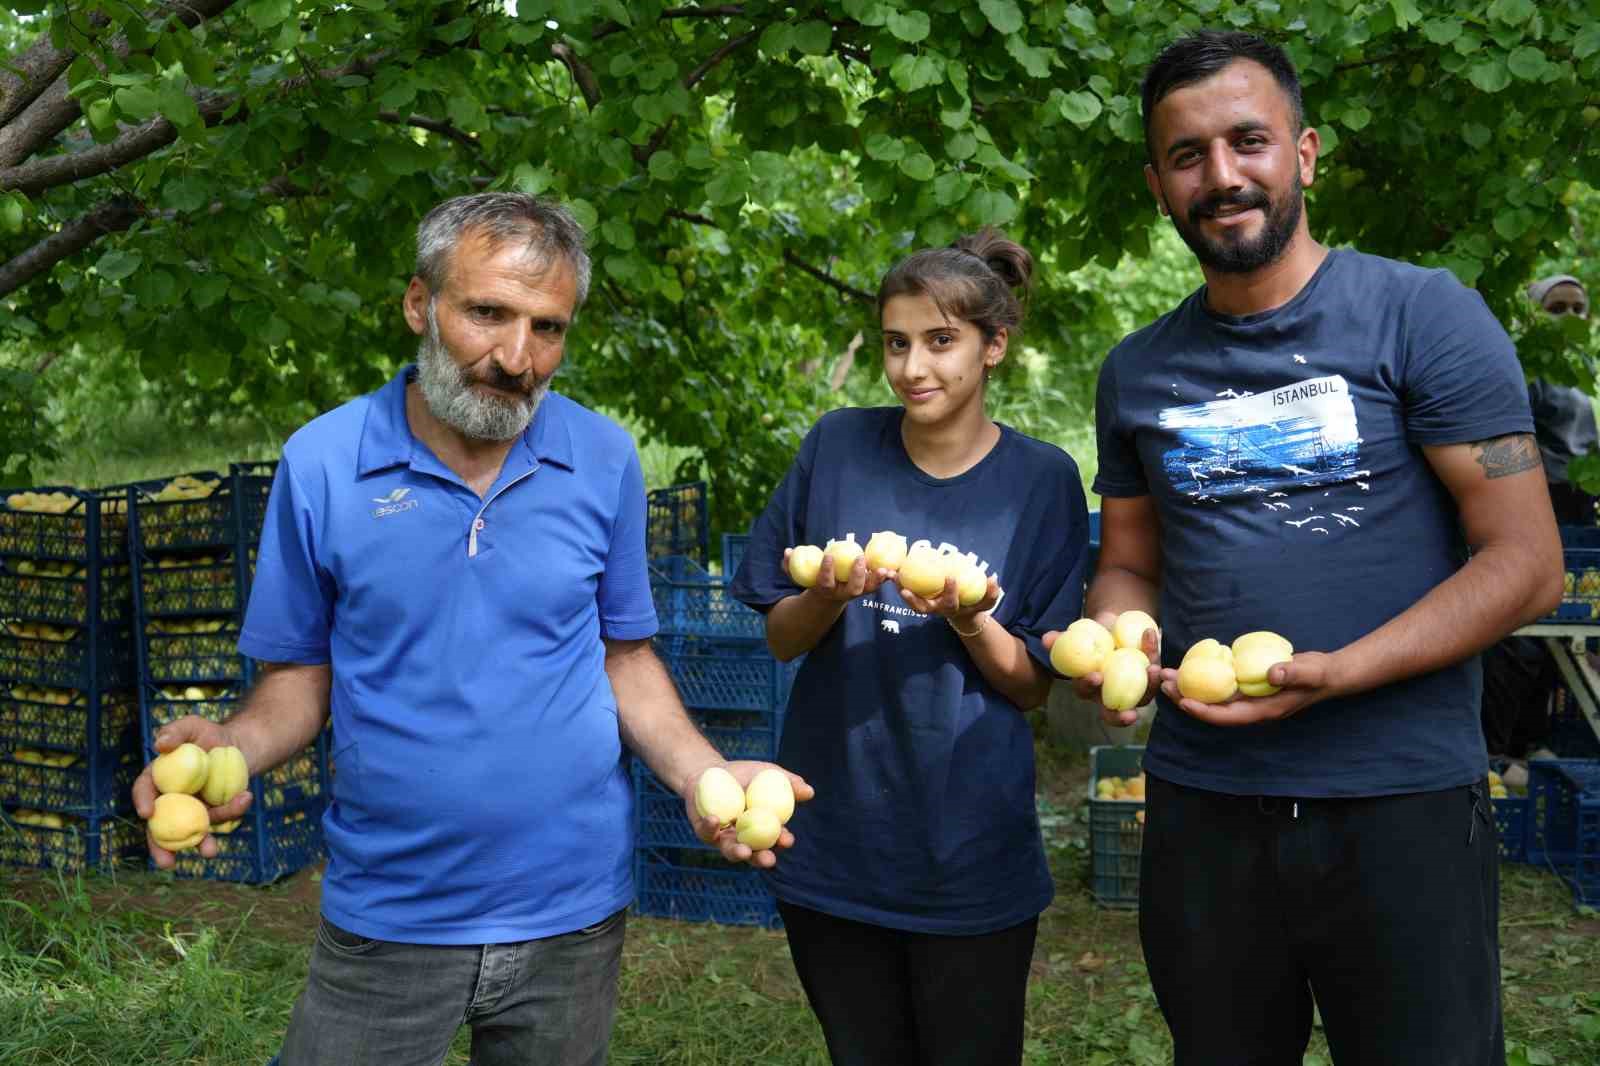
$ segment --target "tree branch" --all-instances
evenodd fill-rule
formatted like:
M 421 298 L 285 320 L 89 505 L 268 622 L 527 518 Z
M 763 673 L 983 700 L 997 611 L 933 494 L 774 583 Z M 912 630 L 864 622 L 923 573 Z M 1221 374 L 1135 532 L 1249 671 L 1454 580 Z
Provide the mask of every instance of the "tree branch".
M 821 269 L 801 259 L 791 250 L 785 249 L 783 257 L 785 262 L 790 264 L 848 296 L 869 303 L 875 302 L 876 297 L 871 294 L 833 277 Z
M 666 216 L 699 225 L 715 228 L 721 228 L 714 220 L 704 215 L 673 209 L 666 212 Z
M 402 116 L 397 112 L 390 110 L 379 110 L 377 118 L 386 122 L 411 126 L 437 133 L 464 145 L 476 153 L 481 152 L 481 146 L 475 137 L 445 120 L 440 120 L 417 114 Z
M 592 70 L 579 58 L 571 47 L 564 42 L 557 42 L 552 47 L 552 52 L 568 69 L 591 111 L 601 101 L 601 92 L 598 81 Z
M 138 205 L 130 197 L 117 197 L 66 223 L 58 230 L 0 267 L 0 296 L 6 295 L 24 285 L 62 260 L 78 252 L 102 236 L 129 228 L 139 217 Z
M 744 13 L 742 5 L 734 4 L 725 4 L 711 7 L 683 7 L 664 10 L 658 19 L 738 17 Z M 627 28 L 615 21 L 602 24 L 593 31 L 592 39 L 597 41 Z
M 685 89 L 691 89 L 730 54 L 759 36 L 760 30 L 754 29 L 728 41 L 714 52 L 683 80 Z
M 69 96 L 64 71 L 78 53 L 63 49 L 62 56 L 65 60 L 55 78 L 46 85 L 39 86 L 35 97 L 13 115 L 0 130 L 0 167 L 15 166 L 41 149 L 82 115 L 81 103 Z M 176 0 L 164 7 L 188 27 L 228 9 L 236 0 Z M 124 59 L 131 51 L 125 36 L 119 34 L 108 43 L 109 52 Z M 4 111 L 9 111 L 11 102 L 8 98 Z

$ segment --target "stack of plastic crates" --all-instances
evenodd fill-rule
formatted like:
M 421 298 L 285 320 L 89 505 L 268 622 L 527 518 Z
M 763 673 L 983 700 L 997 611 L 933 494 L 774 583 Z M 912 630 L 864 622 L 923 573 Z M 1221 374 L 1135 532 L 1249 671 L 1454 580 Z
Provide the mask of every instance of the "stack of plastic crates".
M 1551 868 L 1571 885 L 1576 904 L 1600 908 L 1600 760 L 1572 759 L 1530 760 L 1529 764 L 1528 819 L 1526 846 L 1528 863 Z
M 722 754 L 729 759 L 774 760 L 794 668 L 778 662 L 766 648 L 762 616 L 727 595 L 726 586 L 687 557 L 669 556 L 652 562 L 652 587 L 660 629 L 654 644 L 692 717 Z M 756 870 L 728 864 L 716 849 L 700 843 L 686 820 L 683 801 L 636 759 L 633 764 L 638 849 L 636 856 L 637 913 L 650 916 L 773 927 L 781 924 L 772 898 Z
M 653 561 L 676 556 L 690 558 L 703 568 L 709 565 L 709 519 L 706 482 L 695 481 L 653 490 L 647 492 L 647 517 L 646 538 L 647 554 Z
M 1563 546 L 1565 574 L 1563 598 L 1555 612 L 1546 617 L 1548 621 L 1589 622 L 1600 620 L 1600 526 L 1563 526 L 1559 530 Z
M 154 758 L 153 737 L 162 726 L 190 714 L 221 722 L 239 708 L 255 679 L 256 663 L 236 651 L 272 476 L 272 464 L 235 465 L 225 474 L 206 472 L 135 485 L 130 490 L 130 527 L 143 750 Z M 221 854 L 210 861 L 193 852 L 179 854 L 177 876 L 262 884 L 297 871 L 323 856 L 321 821 L 328 782 L 327 743 L 325 735 L 280 768 L 251 779 L 252 804 L 237 828 L 216 836 Z
M 131 808 L 131 787 L 140 765 L 131 634 L 132 619 L 125 496 L 118 490 L 86 491 L 65 486 L 7 492 L 0 501 L 0 865 L 76 871 L 105 868 L 142 851 L 143 830 L 122 819 Z
M 1124 780 L 1142 775 L 1143 746 L 1095 746 L 1090 749 L 1090 778 L 1088 784 L 1091 892 L 1095 900 L 1103 906 L 1118 908 L 1137 907 L 1145 805 L 1142 799 L 1114 798 L 1100 783 L 1114 778 Z

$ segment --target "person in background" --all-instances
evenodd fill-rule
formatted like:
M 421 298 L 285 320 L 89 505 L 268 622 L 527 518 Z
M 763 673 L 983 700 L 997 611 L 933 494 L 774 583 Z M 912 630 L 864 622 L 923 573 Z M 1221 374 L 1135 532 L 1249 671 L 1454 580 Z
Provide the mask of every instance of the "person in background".
M 1560 524 L 1592 525 L 1596 524 L 1596 498 L 1572 484 L 1567 472 L 1571 459 L 1600 450 L 1600 439 L 1591 396 L 1576 387 L 1556 385 L 1537 379 L 1528 385 L 1536 435 L 1556 516 Z M 1553 275 L 1530 284 L 1527 291 L 1531 300 L 1552 316 L 1589 317 L 1588 293 L 1582 283 L 1571 275 Z
M 906 257 L 886 274 L 878 289 L 884 374 L 901 403 L 892 407 L 835 410 L 818 420 L 754 528 L 731 592 L 766 615 L 767 641 L 780 660 L 806 655 L 793 687 L 778 758 L 815 785 L 818 797 L 794 815 L 795 845 L 768 879 L 784 921 L 794 964 L 836 1066 L 1014 1066 L 1021 1060 L 1026 990 L 1039 916 L 1054 895 L 1035 808 L 1033 733 L 1022 712 L 1045 703 L 1052 677 L 1040 636 L 1078 617 L 1087 558 L 1087 509 L 1077 468 L 1066 452 L 995 422 L 986 410 L 990 376 L 1016 340 L 1034 264 L 1028 251 L 990 229 Z M 892 582 L 898 572 L 857 561 L 841 581 L 826 560 L 815 586 L 803 589 L 790 577 L 791 548 L 854 535 L 862 543 L 879 530 L 972 553 L 989 575 L 981 600 L 962 606 L 953 579 L 929 599 Z

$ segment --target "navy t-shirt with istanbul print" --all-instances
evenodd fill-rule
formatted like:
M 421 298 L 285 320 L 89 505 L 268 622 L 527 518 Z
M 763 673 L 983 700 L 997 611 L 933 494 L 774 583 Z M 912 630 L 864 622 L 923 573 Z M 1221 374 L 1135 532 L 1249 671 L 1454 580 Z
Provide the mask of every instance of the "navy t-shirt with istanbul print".
M 1425 446 L 1470 442 L 1533 430 L 1526 385 L 1512 343 L 1479 296 L 1448 273 L 1336 249 L 1292 301 L 1269 312 L 1236 318 L 1208 311 L 1202 287 L 1172 312 L 1118 344 L 1102 368 L 1097 393 L 1098 492 L 1107 497 L 1151 496 L 1161 522 L 1163 662 L 1172 667 L 1194 641 L 1268 628 L 1286 636 L 1298 650 L 1336 650 L 1402 613 L 1464 564 L 1466 550 L 1454 502 L 1425 459 Z M 1228 793 L 1324 797 L 1384 795 L 1449 788 L 1483 779 L 1487 764 L 1479 714 L 1481 674 L 1477 658 L 1360 695 L 1317 704 L 1282 722 L 1235 728 L 1213 727 L 1161 701 L 1144 762 L 1150 772 L 1180 784 Z
M 774 893 L 784 901 L 850 919 L 903 930 L 947 934 L 979 934 L 1007 928 L 1040 914 L 1054 894 L 1036 815 L 1033 733 L 1025 716 L 985 679 L 945 620 L 912 611 L 891 582 L 853 601 L 802 663 L 790 697 L 778 761 L 816 786 L 816 799 L 798 807 L 789 825 L 797 840 L 768 877 Z M 734 596 L 761 611 L 800 591 L 781 569 L 784 548 L 854 535 L 863 544 L 879 529 L 973 553 L 1004 590 L 991 619 L 1021 639 L 1034 660 L 1049 665 L 1040 637 L 1079 618 L 1087 563 L 1087 510 L 1076 464 L 1062 450 L 1003 427 L 995 447 L 970 470 L 951 478 L 934 478 L 914 465 L 901 443 L 901 407 L 835 410 L 821 418 L 804 440 L 793 465 L 753 527 L 742 565 L 730 586 Z

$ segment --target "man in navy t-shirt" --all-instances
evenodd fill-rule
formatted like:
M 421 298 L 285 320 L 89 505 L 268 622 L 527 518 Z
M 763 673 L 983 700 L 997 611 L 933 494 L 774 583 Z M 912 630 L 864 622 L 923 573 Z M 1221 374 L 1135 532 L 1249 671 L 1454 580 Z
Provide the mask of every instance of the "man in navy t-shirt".
M 271 493 L 239 651 L 270 664 L 242 710 L 220 725 L 189 716 L 162 729 L 155 744 L 163 752 L 184 741 L 239 746 L 253 775 L 268 771 L 310 743 L 332 716 L 335 775 L 324 825 L 329 857 L 307 984 L 295 1007 L 282 1053 L 282 1066 L 421 1066 L 442 1061 L 461 1023 L 473 1027 L 472 1058 L 481 1065 L 535 1062 L 577 1066 L 605 1061 L 628 903 L 634 898 L 632 804 L 624 746 L 686 798 L 706 768 L 724 765 L 743 784 L 767 763 L 725 763 L 690 721 L 648 640 L 657 629 L 645 561 L 645 489 L 634 445 L 618 425 L 547 389 L 590 276 L 584 233 L 564 207 L 519 194 L 493 192 L 441 203 L 420 224 L 416 267 L 402 304 L 408 325 L 423 338 L 416 361 L 381 389 L 316 418 L 287 442 Z M 776 861 L 715 831 L 715 821 L 695 828 L 730 860 Z M 148 817 L 155 792 L 147 769 L 134 790 L 141 816 Z M 242 815 L 249 793 L 212 812 L 212 822 Z M 173 856 L 151 845 L 157 864 L 171 866 Z
M 1096 396 L 1103 545 L 1085 611 L 1104 620 L 1136 607 L 1159 619 L 1162 667 L 1150 671 L 1162 697 L 1144 761 L 1149 780 L 1141 885 L 1141 934 L 1153 984 L 1182 1065 L 1299 1062 L 1317 1003 L 1336 1062 L 1501 1063 L 1495 830 L 1486 795 L 1476 653 L 1509 631 L 1552 610 L 1561 593 L 1561 556 L 1516 352 L 1482 300 L 1448 274 L 1320 245 L 1308 234 L 1302 188 L 1312 182 L 1320 140 L 1302 116 L 1296 72 L 1281 49 L 1244 33 L 1200 33 L 1174 43 L 1153 63 L 1144 82 L 1148 188 L 1201 263 L 1206 284 L 1175 310 L 1124 340 L 1105 361 Z M 1212 706 L 1179 697 L 1175 667 L 1193 642 L 1270 629 L 1290 639 L 1297 654 L 1269 672 L 1278 694 Z

